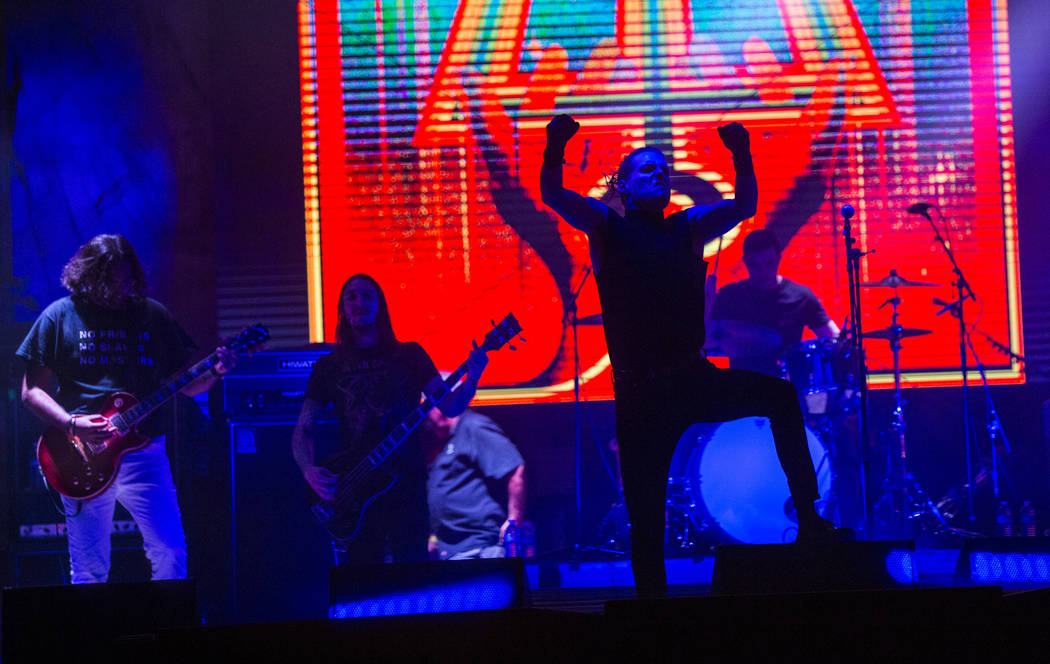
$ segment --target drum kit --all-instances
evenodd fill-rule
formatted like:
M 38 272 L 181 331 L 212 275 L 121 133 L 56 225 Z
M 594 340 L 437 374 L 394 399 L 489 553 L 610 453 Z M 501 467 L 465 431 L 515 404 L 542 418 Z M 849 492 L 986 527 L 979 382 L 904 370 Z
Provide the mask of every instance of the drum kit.
M 669 555 L 701 555 L 719 543 L 763 544 L 793 542 L 798 532 L 790 494 L 766 418 L 748 418 L 717 424 L 694 425 L 683 435 L 671 464 L 666 503 L 667 522 L 665 544 Z M 779 352 L 781 375 L 796 387 L 804 416 L 807 439 L 822 498 L 817 509 L 828 518 L 851 526 L 863 519 L 858 440 L 846 421 L 859 410 L 861 365 L 853 346 L 842 338 L 816 338 L 784 347 L 780 333 L 745 321 L 714 320 L 709 322 L 707 353 L 733 359 Z M 902 393 L 900 356 L 904 339 L 929 334 L 931 330 L 903 327 L 899 322 L 900 289 L 935 287 L 939 284 L 910 280 L 891 270 L 884 279 L 859 283 L 862 288 L 892 289 L 892 295 L 878 308 L 893 307 L 889 326 L 862 333 L 863 338 L 888 341 L 893 355 L 894 407 L 889 425 L 893 446 L 876 509 L 881 518 L 900 521 L 922 515 L 947 528 L 946 521 L 906 469 L 906 426 Z

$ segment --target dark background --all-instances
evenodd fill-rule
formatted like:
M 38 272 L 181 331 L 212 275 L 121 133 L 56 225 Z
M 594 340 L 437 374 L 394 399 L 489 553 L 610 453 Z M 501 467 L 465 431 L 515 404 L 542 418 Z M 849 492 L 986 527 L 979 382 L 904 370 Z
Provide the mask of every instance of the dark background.
M 39 309 L 62 294 L 56 272 L 77 246 L 98 232 L 124 232 L 139 250 L 151 281 L 151 294 L 167 305 L 204 349 L 224 334 L 260 319 L 272 329 L 275 347 L 303 345 L 307 339 L 298 56 L 294 1 L 208 2 L 11 0 L 0 5 L 0 93 L 0 370 L 5 380 L 0 406 L 2 501 L 0 551 L 16 551 L 18 524 L 56 519 L 28 466 L 38 425 L 18 404 L 22 368 L 12 354 Z M 1021 500 L 1035 500 L 1043 529 L 1050 526 L 1050 501 L 1042 404 L 1050 395 L 1050 261 L 1046 261 L 1050 145 L 1045 128 L 1050 76 L 1047 11 L 1042 0 L 1014 0 L 1009 3 L 1019 202 L 1023 312 L 1029 383 L 990 390 L 1014 451 L 1007 457 L 1004 496 L 1017 507 Z M 519 445 L 528 465 L 530 518 L 538 524 L 540 552 L 558 549 L 574 542 L 574 409 L 569 405 L 485 407 Z M 191 544 L 192 565 L 202 576 L 221 569 L 227 442 L 221 408 L 203 412 L 187 401 L 180 406 L 180 433 L 172 452 Z M 908 390 L 909 465 L 934 500 L 966 480 L 960 388 Z M 607 445 L 613 434 L 612 403 L 591 403 L 581 408 L 583 521 L 585 534 L 592 532 L 616 498 Z M 872 393 L 873 443 L 880 442 L 893 408 L 887 391 Z M 981 447 L 987 451 L 985 398 L 980 388 L 970 388 L 972 423 Z M 988 495 L 980 494 L 978 527 L 987 527 Z

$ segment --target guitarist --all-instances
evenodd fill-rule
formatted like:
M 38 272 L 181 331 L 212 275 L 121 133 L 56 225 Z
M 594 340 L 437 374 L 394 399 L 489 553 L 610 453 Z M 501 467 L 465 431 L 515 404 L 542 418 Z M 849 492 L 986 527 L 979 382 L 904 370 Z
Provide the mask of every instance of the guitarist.
M 186 363 L 196 346 L 164 306 L 147 296 L 145 273 L 131 243 L 122 235 L 97 235 L 80 247 L 61 272 L 61 282 L 71 295 L 54 302 L 41 313 L 16 353 L 27 363 L 21 391 L 23 404 L 47 425 L 58 427 L 88 445 L 101 443 L 114 435 L 115 427 L 98 412 L 108 395 L 118 391 L 140 396 L 158 389 L 167 377 Z M 114 481 L 102 494 L 81 502 L 63 495 L 73 583 L 106 582 L 110 566 L 110 543 L 115 501 L 119 501 L 133 516 L 141 532 L 153 579 L 174 579 L 186 577 L 186 541 L 161 428 L 162 419 L 156 412 L 139 426 L 139 431 L 153 440 L 145 448 L 126 454 Z M 182 393 L 192 396 L 208 390 L 235 363 L 235 354 L 220 347 L 220 364 L 182 389 Z M 48 391 L 53 379 L 58 384 L 54 394 Z
M 318 417 L 325 407 L 332 406 L 339 423 L 339 447 L 343 451 L 364 456 L 418 405 L 426 388 L 441 384 L 441 378 L 431 358 L 418 343 L 397 341 L 385 297 L 379 284 L 369 275 L 358 274 L 347 279 L 340 292 L 334 352 L 318 360 L 309 379 L 304 401 L 292 441 L 293 455 L 311 489 L 323 500 L 334 499 L 337 476 L 315 460 L 315 434 Z M 383 464 L 398 479 L 392 488 L 376 497 L 368 506 L 357 534 L 350 541 L 336 545 L 340 564 L 367 564 L 388 561 L 402 562 L 426 560 L 429 523 L 425 485 L 425 459 L 416 432 Z M 467 408 L 488 359 L 483 350 L 473 350 L 467 362 L 467 377 L 438 407 L 448 416 L 457 416 Z

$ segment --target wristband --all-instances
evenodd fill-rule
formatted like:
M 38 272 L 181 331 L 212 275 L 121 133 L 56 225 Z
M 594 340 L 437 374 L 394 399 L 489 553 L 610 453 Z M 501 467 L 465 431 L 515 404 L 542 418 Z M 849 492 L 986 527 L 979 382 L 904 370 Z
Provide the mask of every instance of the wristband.
M 737 174 L 750 174 L 754 172 L 753 160 L 751 154 L 748 153 L 743 155 L 733 155 L 733 159 L 734 169 Z
M 564 156 L 564 146 L 560 150 L 556 150 L 549 146 L 543 151 L 543 166 L 548 167 L 559 167 L 565 163 Z
M 76 427 L 76 414 L 71 414 L 67 423 L 67 431 L 71 436 L 75 435 Z

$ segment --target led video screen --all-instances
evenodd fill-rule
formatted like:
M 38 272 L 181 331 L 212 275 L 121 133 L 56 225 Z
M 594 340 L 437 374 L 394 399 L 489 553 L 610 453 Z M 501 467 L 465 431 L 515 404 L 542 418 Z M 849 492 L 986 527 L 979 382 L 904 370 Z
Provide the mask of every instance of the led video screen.
M 1023 367 L 1002 349 L 1022 354 L 1013 134 L 1005 0 L 715 0 L 375 0 L 371 2 L 318 0 L 299 3 L 304 173 L 311 341 L 333 340 L 338 291 L 349 274 L 372 274 L 385 289 L 398 338 L 420 342 L 442 370 L 454 370 L 491 324 L 513 311 L 527 341 L 494 353 L 477 399 L 481 404 L 572 400 L 577 362 L 584 399 L 611 398 L 611 374 L 586 239 L 540 202 L 539 178 L 546 123 L 557 113 L 569 113 L 583 125 L 566 153 L 565 185 L 578 192 L 600 198 L 624 155 L 640 145 L 658 145 L 673 168 L 671 211 L 733 195 L 733 166 L 715 127 L 737 120 L 749 129 L 759 187 L 758 213 L 704 250 L 721 286 L 747 277 L 739 245 L 750 230 L 769 227 L 784 248 L 780 274 L 811 288 L 840 326 L 850 308 L 840 206 L 854 206 L 853 230 L 863 251 L 861 282 L 877 282 L 892 273 L 933 286 L 863 287 L 864 331 L 884 330 L 891 322 L 886 300 L 898 296 L 900 325 L 930 332 L 903 339 L 900 358 L 905 386 L 959 384 L 958 322 L 935 301 L 955 300 L 953 267 L 933 230 L 944 236 L 977 297 L 964 307 L 975 354 L 987 365 L 989 380 L 1000 383 L 1024 382 Z M 887 339 L 865 340 L 872 386 L 892 385 L 893 359 Z M 929 220 L 906 209 L 919 202 L 931 204 Z M 569 324 L 574 301 L 579 325 Z

